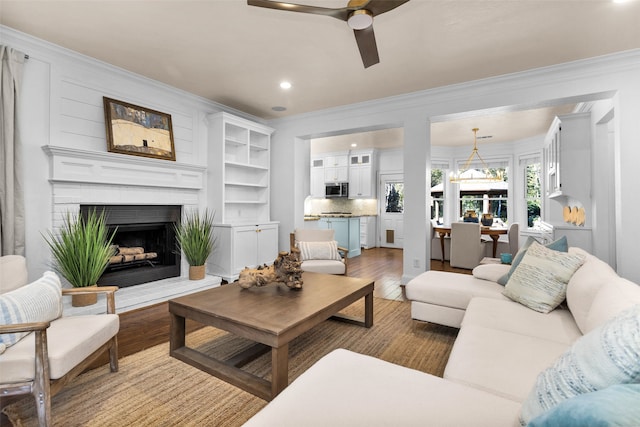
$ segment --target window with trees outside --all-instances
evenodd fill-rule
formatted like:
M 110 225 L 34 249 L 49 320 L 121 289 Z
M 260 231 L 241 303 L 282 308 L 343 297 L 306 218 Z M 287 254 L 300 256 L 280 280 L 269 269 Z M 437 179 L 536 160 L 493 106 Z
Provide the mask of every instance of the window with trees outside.
M 430 186 L 430 218 L 440 224 L 444 223 L 445 201 L 445 177 L 447 176 L 449 165 L 441 162 L 432 162 Z
M 525 189 L 524 187 L 527 217 L 527 227 L 533 227 L 535 222 L 541 219 L 542 196 L 541 191 L 541 173 L 542 165 L 539 157 L 534 157 L 524 158 L 520 160 L 521 167 L 523 166 Z
M 495 182 L 483 181 L 482 180 L 463 182 L 459 183 L 460 216 L 463 217 L 467 211 L 475 211 L 478 218 L 487 213 L 491 214 L 495 220 L 499 220 L 507 223 L 508 211 L 508 162 L 497 161 L 493 161 L 488 164 L 488 171 L 484 171 L 479 169 L 474 169 L 467 171 L 474 176 L 480 174 L 484 176 L 488 173 L 493 176 L 497 176 L 502 173 L 503 180 Z

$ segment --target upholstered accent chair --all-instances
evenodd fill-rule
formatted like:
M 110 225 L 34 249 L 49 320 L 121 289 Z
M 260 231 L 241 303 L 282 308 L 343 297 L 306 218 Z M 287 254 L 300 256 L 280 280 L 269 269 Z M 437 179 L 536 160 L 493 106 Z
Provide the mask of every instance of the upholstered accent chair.
M 479 223 L 465 222 L 455 222 L 451 224 L 451 242 L 450 265 L 453 267 L 468 269 L 472 269 L 479 265 L 484 255 L 485 249 L 485 245 L 481 238 L 481 229 Z
M 302 262 L 301 267 L 303 271 L 330 274 L 343 275 L 347 275 L 348 259 L 348 249 L 337 246 L 335 239 L 335 233 L 333 229 L 313 229 L 299 228 L 290 234 L 290 247 L 299 249 Z
M 39 426 L 52 426 L 51 398 L 66 384 L 86 369 L 104 353 L 109 352 L 110 371 L 116 372 L 118 368 L 117 334 L 119 329 L 119 317 L 115 312 L 115 293 L 118 288 L 114 286 L 91 288 L 61 288 L 59 277 L 54 272 L 47 272 L 38 280 L 28 283 L 26 261 L 24 257 L 14 255 L 0 256 L 0 393 L 4 404 L 18 395 L 31 394 L 35 397 Z M 106 294 L 106 314 L 63 316 L 62 296 L 87 293 Z

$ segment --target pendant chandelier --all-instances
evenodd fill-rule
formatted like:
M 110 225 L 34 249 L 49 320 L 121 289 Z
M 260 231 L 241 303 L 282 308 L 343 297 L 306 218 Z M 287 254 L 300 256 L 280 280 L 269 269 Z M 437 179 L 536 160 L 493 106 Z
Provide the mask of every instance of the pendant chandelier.
M 477 145 L 477 132 L 480 128 L 473 128 L 472 130 L 474 134 L 474 144 L 472 152 L 461 169 L 455 174 L 451 173 L 449 177 L 450 182 L 458 184 L 463 183 L 476 183 L 499 182 L 503 182 L 503 175 L 501 171 L 491 171 L 478 152 Z M 480 172 L 479 167 L 471 167 L 475 156 L 480 160 L 482 167 Z

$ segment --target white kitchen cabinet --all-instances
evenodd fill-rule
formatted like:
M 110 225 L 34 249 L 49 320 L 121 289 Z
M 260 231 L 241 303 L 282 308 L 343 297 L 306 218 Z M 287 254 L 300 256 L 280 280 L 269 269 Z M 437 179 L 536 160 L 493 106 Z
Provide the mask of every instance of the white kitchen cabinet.
M 310 166 L 310 193 L 311 197 L 318 198 L 325 198 L 325 175 L 324 158 L 312 158 Z
M 374 150 L 361 152 L 352 151 L 349 158 L 349 199 L 364 198 L 376 198 L 375 183 L 375 170 L 374 166 L 375 154 Z
M 548 198 L 570 197 L 580 201 L 587 207 L 590 198 L 591 162 L 591 136 L 590 113 L 578 113 L 560 116 L 555 118 L 546 136 L 544 152 L 546 175 L 546 192 Z
M 376 228 L 377 218 L 374 216 L 364 216 L 360 218 L 360 243 L 362 248 L 367 249 L 376 247 Z
M 343 154 L 337 154 L 324 157 L 324 179 L 325 183 L 344 182 L 348 182 L 348 152 Z
M 217 225 L 214 230 L 215 238 L 215 244 L 214 251 L 208 262 L 208 273 L 217 275 L 230 282 L 237 279 L 240 272 L 246 267 L 254 267 L 265 264 L 269 265 L 273 263 L 278 253 L 278 222 L 270 222 L 253 225 Z

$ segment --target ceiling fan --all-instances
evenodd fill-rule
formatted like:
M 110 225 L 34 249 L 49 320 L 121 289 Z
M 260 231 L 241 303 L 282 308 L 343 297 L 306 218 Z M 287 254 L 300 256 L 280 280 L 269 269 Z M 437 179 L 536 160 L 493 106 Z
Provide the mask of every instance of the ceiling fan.
M 294 4 L 285 2 L 266 0 L 247 0 L 248 5 L 287 11 L 298 12 L 329 16 L 346 22 L 353 29 L 356 40 L 362 59 L 365 69 L 380 62 L 373 27 L 373 17 L 389 11 L 409 1 L 410 0 L 350 0 L 347 6 L 343 8 L 328 8 L 315 6 Z

